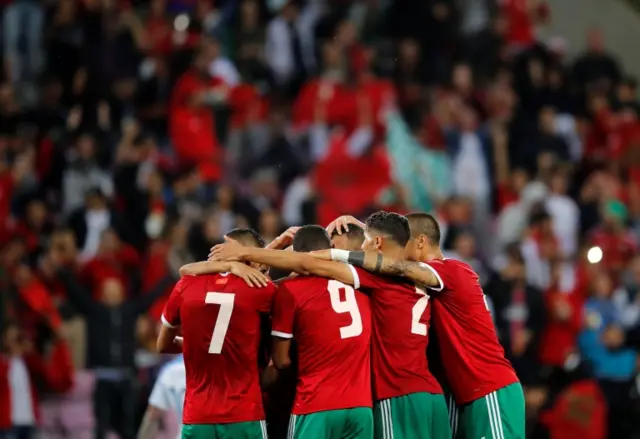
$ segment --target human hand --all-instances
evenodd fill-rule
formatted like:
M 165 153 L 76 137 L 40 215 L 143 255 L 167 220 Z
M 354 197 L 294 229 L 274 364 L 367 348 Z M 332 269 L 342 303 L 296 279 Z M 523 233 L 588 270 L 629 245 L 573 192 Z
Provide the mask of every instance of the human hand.
M 264 274 L 258 270 L 240 262 L 231 262 L 230 265 L 231 270 L 229 271 L 233 274 L 243 279 L 249 287 L 266 287 L 269 283 L 269 278 Z
M 234 239 L 224 236 L 225 244 L 219 244 L 213 247 L 209 255 L 209 260 L 216 261 L 225 261 L 229 262 L 236 261 L 242 261 L 244 256 L 244 247 Z
M 357 225 L 366 230 L 366 225 L 352 216 L 348 215 L 344 215 L 339 217 L 335 220 L 330 223 L 326 228 L 327 233 L 331 236 L 335 230 L 340 236 L 344 232 L 349 232 L 349 224 Z
M 297 231 L 301 228 L 297 226 L 290 227 L 270 243 L 265 247 L 268 249 L 273 249 L 275 250 L 284 249 L 292 245 L 294 237 Z

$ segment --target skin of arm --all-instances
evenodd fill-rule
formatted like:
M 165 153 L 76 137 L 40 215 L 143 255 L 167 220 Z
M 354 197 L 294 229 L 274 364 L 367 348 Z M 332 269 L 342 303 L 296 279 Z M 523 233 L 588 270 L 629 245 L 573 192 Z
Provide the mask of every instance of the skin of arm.
M 431 288 L 435 288 L 441 286 L 440 281 L 433 271 L 427 264 L 416 262 L 391 258 L 375 252 L 354 251 L 350 251 L 345 262 L 372 272 L 385 275 L 405 277 L 411 280 L 416 284 Z M 328 258 L 335 259 L 331 250 L 324 250 L 322 251 L 313 252 L 313 257 L 324 260 Z
M 163 410 L 153 406 L 148 406 L 142 421 L 140 428 L 138 432 L 137 439 L 152 439 L 156 437 L 160 429 L 160 425 L 163 417 Z
M 209 261 L 202 261 L 200 262 L 196 262 L 183 265 L 180 269 L 179 272 L 181 276 L 191 275 L 193 276 L 217 273 L 231 272 L 231 262 Z
M 261 378 L 261 387 L 265 390 L 269 388 L 277 381 L 279 374 L 278 369 L 276 369 L 273 359 L 271 359 L 269 363 L 263 372 Z M 289 357 L 287 350 L 287 358 Z
M 282 269 L 296 272 L 300 274 L 310 274 L 334 279 L 345 284 L 354 285 L 354 280 L 352 272 L 348 265 L 343 263 L 320 259 L 305 253 L 301 253 L 255 248 L 242 247 L 238 255 L 241 259 L 263 264 Z
M 157 351 L 160 353 L 178 353 L 182 352 L 182 339 L 175 340 L 179 330 L 178 327 L 171 328 L 165 325 L 162 325 L 158 336 L 157 343 Z
M 286 369 L 290 366 L 291 362 L 289 353 L 290 351 L 291 339 L 287 339 L 278 337 L 273 337 L 273 352 L 272 359 L 273 367 L 277 370 L 282 370 Z

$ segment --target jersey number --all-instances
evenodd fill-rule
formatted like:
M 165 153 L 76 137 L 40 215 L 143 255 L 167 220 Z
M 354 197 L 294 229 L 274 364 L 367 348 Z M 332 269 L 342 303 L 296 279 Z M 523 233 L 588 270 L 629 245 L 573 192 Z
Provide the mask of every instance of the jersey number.
M 210 304 L 218 304 L 220 307 L 210 342 L 208 353 L 210 354 L 219 354 L 221 353 L 225 338 L 229 325 L 234 305 L 235 294 L 229 293 L 208 292 L 205 298 L 205 303 Z
M 355 337 L 360 335 L 363 331 L 362 319 L 359 310 L 354 290 L 352 287 L 341 283 L 335 280 L 329 280 L 328 285 L 328 291 L 330 295 L 331 304 L 335 312 L 339 314 L 347 313 L 351 314 L 352 322 L 350 325 L 340 328 L 340 335 L 342 339 Z M 340 293 L 341 288 L 345 293 L 345 300 L 341 300 Z
M 426 324 L 420 322 L 421 318 L 423 314 L 427 308 L 430 297 L 425 291 L 418 288 L 416 288 L 416 293 L 422 296 L 415 304 L 412 309 L 412 316 L 411 333 L 426 336 L 427 334 L 428 328 Z

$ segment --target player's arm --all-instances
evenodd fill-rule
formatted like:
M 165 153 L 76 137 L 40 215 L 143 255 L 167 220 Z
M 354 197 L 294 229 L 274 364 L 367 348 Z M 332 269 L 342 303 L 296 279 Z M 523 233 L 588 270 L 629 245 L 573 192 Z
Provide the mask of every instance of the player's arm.
M 269 278 L 264 274 L 259 271 L 240 262 L 220 261 L 203 261 L 184 265 L 180 269 L 180 276 L 193 276 L 210 274 L 225 273 L 229 272 L 243 279 L 248 286 L 253 287 L 266 287 L 269 283 Z
M 182 293 L 188 282 L 185 277 L 179 281 L 174 288 L 164 308 L 162 316 L 162 324 L 157 341 L 157 350 L 161 353 L 178 353 L 182 352 L 182 340 L 177 338 L 180 328 L 180 309 L 182 301 Z
M 309 254 L 247 247 L 243 247 L 235 241 L 225 237 L 226 243 L 216 246 L 212 251 L 213 258 L 217 260 L 229 260 L 238 259 L 267 265 L 289 271 L 293 271 L 300 274 L 310 274 L 334 279 L 346 284 L 357 286 L 357 278 L 352 269 L 349 265 L 339 262 L 317 258 Z
M 273 338 L 271 355 L 274 369 L 278 371 L 286 369 L 291 365 L 290 350 L 294 332 L 296 309 L 296 299 L 286 283 L 280 285 L 274 297 L 273 304 L 272 327 L 271 334 Z
M 164 415 L 164 411 L 156 407 L 149 405 L 144 415 L 140 428 L 138 432 L 137 439 L 153 439 L 157 437 L 160 430 L 161 423 Z
M 179 272 L 181 277 L 186 276 L 196 276 L 201 275 L 223 273 L 231 271 L 231 262 L 213 261 L 201 261 L 186 264 L 180 267 Z
M 291 338 L 283 338 L 279 336 L 273 336 L 273 347 L 272 360 L 275 371 L 287 369 L 291 364 L 290 352 L 291 344 Z
M 333 261 L 345 262 L 354 266 L 360 267 L 371 272 L 385 275 L 406 277 L 415 283 L 429 288 L 436 291 L 442 290 L 444 285 L 440 277 L 432 267 L 425 263 L 396 259 L 388 257 L 376 252 L 354 251 L 350 251 L 333 249 L 314 252 L 314 257 L 321 260 L 330 259 Z
M 352 269 L 346 264 L 338 262 L 322 260 L 305 253 L 301 253 L 255 248 L 247 248 L 246 254 L 242 256 L 243 260 L 269 265 L 278 268 L 293 271 L 300 274 L 309 274 L 333 279 L 349 285 L 354 285 L 354 275 Z
M 261 378 L 261 389 L 265 390 L 271 387 L 278 379 L 279 373 L 275 366 L 274 362 L 272 358 L 267 366 L 263 372 Z M 290 358 L 289 363 L 290 365 Z M 287 355 L 288 358 L 288 352 Z

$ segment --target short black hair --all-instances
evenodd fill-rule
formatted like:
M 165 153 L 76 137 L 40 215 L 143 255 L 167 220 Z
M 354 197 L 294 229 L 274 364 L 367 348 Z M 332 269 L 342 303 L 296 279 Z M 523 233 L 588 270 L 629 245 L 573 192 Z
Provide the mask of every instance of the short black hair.
M 410 238 L 410 229 L 408 220 L 403 216 L 392 212 L 378 211 L 369 216 L 366 221 L 367 229 L 370 230 L 374 229 L 388 234 L 393 240 L 403 247 L 406 245 Z
M 296 252 L 306 252 L 318 250 L 331 249 L 331 241 L 325 229 L 318 225 L 307 225 L 300 228 L 296 233 L 293 240 L 293 250 Z
M 261 248 L 265 248 L 265 243 L 257 231 L 251 228 L 236 228 L 228 232 L 226 236 L 237 241 L 246 246 L 251 246 Z
M 343 230 L 342 234 L 346 234 L 349 240 L 355 239 L 362 241 L 364 240 L 364 229 L 356 224 L 348 224 L 349 230 L 345 232 Z M 332 232 L 331 238 L 332 238 L 339 234 L 337 228 Z
M 412 238 L 416 238 L 420 235 L 425 235 L 430 243 L 433 245 L 439 245 L 441 240 L 441 232 L 440 227 L 435 217 L 427 213 L 416 212 L 414 213 L 409 213 L 406 217 L 410 224 L 411 236 Z

